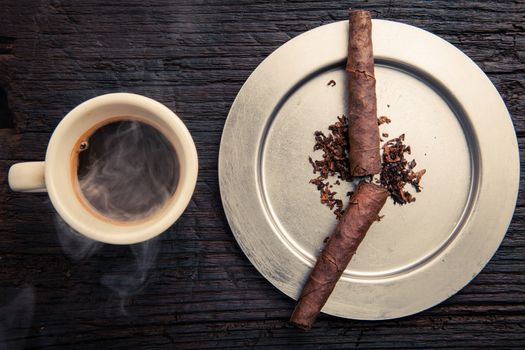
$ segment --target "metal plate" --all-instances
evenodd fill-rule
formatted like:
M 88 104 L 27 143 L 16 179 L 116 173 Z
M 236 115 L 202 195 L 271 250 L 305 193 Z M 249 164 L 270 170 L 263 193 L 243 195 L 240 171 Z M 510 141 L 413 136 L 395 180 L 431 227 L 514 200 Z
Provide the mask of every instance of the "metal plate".
M 383 209 L 384 219 L 372 226 L 322 311 L 346 318 L 374 320 L 406 316 L 428 308 L 448 298 L 468 283 L 490 259 L 503 239 L 514 210 L 519 182 L 519 162 L 517 141 L 509 115 L 497 91 L 480 69 L 465 55 L 449 43 L 421 29 L 391 21 L 373 20 L 373 38 L 376 67 L 378 115 L 388 115 L 393 122 L 380 128 L 394 137 L 404 133 L 420 169 L 428 169 L 423 181 L 424 191 L 416 195 L 418 201 L 406 206 L 394 205 L 390 199 Z M 343 21 L 313 29 L 289 41 L 264 60 L 245 83 L 230 110 L 221 141 L 219 172 L 222 200 L 230 226 L 243 251 L 258 270 L 281 291 L 293 298 L 297 298 L 322 246 L 323 239 L 331 233 L 336 224 L 335 216 L 319 202 L 319 192 L 307 181 L 314 176 L 307 156 L 320 157 L 312 151 L 314 131 L 324 129 L 347 110 L 346 76 L 344 69 L 347 51 L 348 23 Z M 350 183 L 338 188 L 341 195 L 351 188 Z M 333 88 L 326 85 L 331 79 L 338 83 Z

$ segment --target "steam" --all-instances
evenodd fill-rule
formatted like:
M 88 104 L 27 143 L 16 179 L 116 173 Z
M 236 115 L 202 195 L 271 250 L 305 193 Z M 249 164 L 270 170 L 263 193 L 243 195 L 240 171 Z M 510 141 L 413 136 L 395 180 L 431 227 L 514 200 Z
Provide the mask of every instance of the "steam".
M 107 266 L 105 271 L 101 272 L 100 283 L 114 293 L 118 298 L 120 310 L 123 314 L 128 315 L 125 306 L 130 297 L 138 293 L 147 285 L 149 273 L 155 265 L 159 250 L 160 244 L 160 238 L 155 238 L 138 244 L 127 246 L 117 246 L 107 245 L 90 239 L 82 235 L 67 225 L 59 215 L 55 213 L 55 223 L 58 237 L 64 253 L 72 260 L 79 262 L 90 259 L 94 260 L 99 256 L 104 255 L 109 249 L 112 256 L 117 249 L 119 255 L 129 254 L 128 248 L 131 251 L 132 259 L 119 259 L 119 263 L 115 265 Z
M 65 254 L 73 260 L 76 261 L 81 261 L 90 257 L 102 247 L 102 243 L 92 240 L 82 235 L 73 229 L 56 213 L 54 218 L 58 238 Z
M 101 283 L 117 294 L 120 299 L 120 309 L 123 314 L 127 315 L 125 305 L 129 297 L 139 292 L 145 285 L 150 270 L 155 264 L 159 249 L 159 239 L 155 238 L 150 240 L 130 247 L 135 259 L 135 266 L 124 270 L 119 268 L 114 272 L 108 274 L 102 277 Z
M 172 145 L 163 134 L 153 127 L 144 123 L 128 120 L 115 122 L 102 127 L 80 145 L 78 175 L 80 188 L 83 194 L 90 204 L 102 214 L 113 219 L 124 221 L 139 220 L 148 217 L 164 205 L 167 199 L 171 197 L 175 191 L 178 179 L 178 163 L 174 149 Z
M 20 288 L 12 288 L 0 289 L 0 349 L 11 349 L 15 350 L 24 348 L 26 335 L 31 326 L 35 300 L 33 287 L 28 286 Z

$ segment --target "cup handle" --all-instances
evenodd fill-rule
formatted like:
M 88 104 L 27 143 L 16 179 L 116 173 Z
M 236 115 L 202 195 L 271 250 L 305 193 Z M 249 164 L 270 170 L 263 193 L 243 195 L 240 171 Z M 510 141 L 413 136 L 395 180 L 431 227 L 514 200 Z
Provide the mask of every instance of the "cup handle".
M 45 162 L 43 161 L 39 161 L 37 162 L 27 162 L 14 164 L 10 167 L 8 175 L 8 182 L 11 190 L 21 192 L 47 192 L 46 189 L 44 176 Z

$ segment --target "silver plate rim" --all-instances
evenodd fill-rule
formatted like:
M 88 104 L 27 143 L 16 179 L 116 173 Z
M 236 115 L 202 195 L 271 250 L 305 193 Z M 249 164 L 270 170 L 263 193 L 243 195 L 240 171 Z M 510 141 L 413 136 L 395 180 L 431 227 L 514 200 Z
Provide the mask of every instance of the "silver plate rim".
M 466 221 L 460 235 L 439 253 L 440 259 L 435 259 L 423 268 L 397 277 L 374 281 L 343 278 L 335 289 L 346 289 L 353 295 L 353 302 L 330 298 L 322 311 L 326 313 L 347 318 L 370 320 L 390 319 L 410 315 L 433 306 L 456 293 L 478 274 L 496 251 L 505 234 L 513 214 L 519 186 L 519 156 L 516 137 L 510 117 L 502 99 L 488 78 L 472 60 L 448 42 L 424 30 L 401 23 L 374 19 L 373 28 L 374 53 L 377 59 L 391 60 L 415 67 L 429 75 L 449 90 L 471 119 L 473 132 L 479 141 L 479 183 L 471 214 Z M 245 132 L 247 115 L 256 120 L 270 117 L 267 111 L 275 108 L 256 101 L 257 96 L 264 95 L 266 100 L 275 101 L 279 94 L 290 89 L 290 82 L 285 81 L 290 72 L 298 74 L 308 72 L 312 62 L 298 62 L 292 67 L 288 64 L 290 56 L 311 58 L 315 63 L 328 64 L 345 59 L 348 25 L 345 20 L 316 28 L 300 35 L 284 44 L 264 60 L 249 77 L 239 92 L 232 106 L 223 131 L 219 155 L 219 184 L 224 210 L 235 238 L 253 265 L 277 288 L 294 299 L 298 297 L 302 283 L 309 270 L 309 263 L 284 255 L 279 246 L 285 244 L 275 235 L 268 235 L 268 216 L 260 207 L 262 199 L 257 189 L 257 154 L 260 141 L 254 147 L 249 143 L 260 139 L 264 132 L 256 128 L 243 138 L 241 132 Z M 372 295 L 374 300 L 358 305 L 364 294 Z M 243 149 L 239 151 L 237 143 L 243 144 Z M 495 216 L 493 207 L 500 208 Z M 499 128 L 492 127 L 495 119 Z

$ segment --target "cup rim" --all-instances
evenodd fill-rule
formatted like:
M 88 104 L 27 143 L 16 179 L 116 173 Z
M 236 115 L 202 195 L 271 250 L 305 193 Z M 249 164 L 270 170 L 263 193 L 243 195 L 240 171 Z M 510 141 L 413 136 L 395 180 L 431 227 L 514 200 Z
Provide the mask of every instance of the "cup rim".
M 148 240 L 167 230 L 183 213 L 190 201 L 196 185 L 198 172 L 198 157 L 194 142 L 188 130 L 180 118 L 172 111 L 164 105 L 150 98 L 137 94 L 120 92 L 102 95 L 92 98 L 80 104 L 68 113 L 57 126 L 51 137 L 46 154 L 45 178 L 46 186 L 51 202 L 64 221 L 76 231 L 89 238 L 101 242 L 113 244 L 133 244 Z M 57 169 L 57 148 L 61 146 L 61 138 L 66 131 L 73 127 L 76 121 L 88 112 L 98 107 L 112 104 L 121 104 L 139 107 L 146 109 L 169 125 L 171 133 L 177 138 L 180 144 L 180 149 L 176 147 L 176 153 L 184 155 L 184 164 L 179 175 L 179 183 L 177 187 L 178 194 L 177 199 L 159 215 L 154 216 L 154 220 L 147 221 L 147 225 L 133 226 L 127 226 L 129 232 L 124 233 L 106 232 L 101 232 L 85 221 L 81 220 L 64 205 L 60 190 L 53 180 L 53 174 Z

